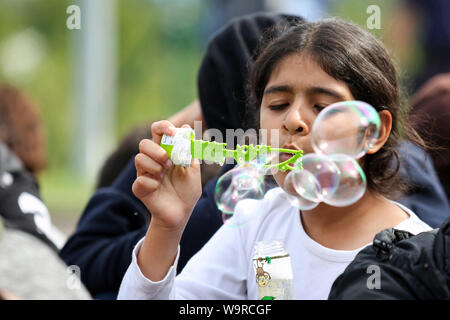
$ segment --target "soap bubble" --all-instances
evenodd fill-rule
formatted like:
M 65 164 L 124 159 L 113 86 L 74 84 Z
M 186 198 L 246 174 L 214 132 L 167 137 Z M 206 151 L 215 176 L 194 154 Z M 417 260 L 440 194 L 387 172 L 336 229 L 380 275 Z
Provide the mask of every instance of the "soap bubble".
M 335 163 L 325 156 L 312 153 L 306 155 L 301 159 L 303 168 L 302 175 L 309 175 L 308 180 L 310 181 L 314 180 L 317 185 L 317 192 L 312 192 L 312 190 L 307 188 L 308 184 L 304 184 L 305 178 L 297 180 L 294 180 L 295 187 L 298 193 L 308 200 L 315 201 L 323 201 L 323 198 L 327 197 L 333 194 L 339 185 L 339 178 L 340 172 Z
M 252 167 L 262 175 L 266 174 L 271 170 L 266 168 L 265 169 L 265 165 L 270 164 L 277 158 L 277 153 L 276 152 L 272 152 L 268 153 L 263 153 L 258 157 L 257 157 L 246 164 Z
M 330 105 L 320 112 L 312 127 L 311 138 L 314 151 L 319 154 L 331 155 L 332 154 L 345 154 L 357 159 L 362 156 L 372 147 L 379 135 L 380 119 L 376 110 L 370 105 L 361 101 L 344 101 Z
M 327 157 L 335 163 L 340 172 L 338 187 L 336 189 L 333 193 L 324 198 L 324 202 L 330 205 L 338 207 L 343 207 L 348 206 L 358 201 L 365 193 L 367 184 L 366 177 L 363 171 L 356 160 L 347 155 L 341 154 L 337 154 Z
M 301 195 L 298 192 L 296 188 L 297 180 L 300 178 L 309 184 L 307 188 L 312 195 L 315 191 L 314 190 L 317 186 L 315 181 L 307 174 L 302 174 L 303 170 L 294 170 L 287 174 L 284 182 L 284 186 L 285 196 L 292 206 L 302 210 L 309 210 L 315 208 L 319 202 L 313 201 L 306 199 Z
M 322 191 L 321 187 L 319 183 L 312 173 L 306 170 L 297 170 L 289 173 L 288 183 L 291 183 L 296 193 L 305 199 L 311 201 L 316 202 L 320 202 L 322 199 Z
M 215 192 L 215 201 L 218 208 L 221 211 L 224 222 L 233 216 L 237 203 L 244 199 L 262 199 L 264 196 L 264 175 L 261 174 L 262 166 L 260 162 L 256 161 L 257 162 L 248 163 L 238 166 L 230 170 L 220 177 L 217 182 Z M 241 218 L 240 223 L 243 222 Z

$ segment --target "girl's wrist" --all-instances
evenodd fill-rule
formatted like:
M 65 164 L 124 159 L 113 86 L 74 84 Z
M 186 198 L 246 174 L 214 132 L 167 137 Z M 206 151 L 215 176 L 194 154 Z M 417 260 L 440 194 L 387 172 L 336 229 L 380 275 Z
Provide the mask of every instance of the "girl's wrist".
M 184 231 L 186 225 L 189 218 L 190 214 L 188 214 L 186 219 L 184 219 L 181 221 L 174 223 L 173 222 L 167 223 L 167 221 L 158 219 L 157 217 L 152 216 L 150 222 L 148 230 L 154 232 L 159 232 L 166 235 L 169 238 L 181 238 L 181 236 Z
M 162 280 L 167 274 L 167 273 L 172 265 L 173 267 L 176 256 L 181 236 L 178 232 L 168 232 L 158 228 L 159 227 L 151 224 L 150 225 L 137 257 L 137 263 L 144 276 L 152 281 L 156 282 Z

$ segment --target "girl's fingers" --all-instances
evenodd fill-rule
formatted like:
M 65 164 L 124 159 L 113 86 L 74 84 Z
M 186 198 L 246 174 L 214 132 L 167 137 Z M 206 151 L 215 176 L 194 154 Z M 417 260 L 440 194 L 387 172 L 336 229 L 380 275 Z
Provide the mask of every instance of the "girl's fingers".
M 137 177 L 132 186 L 132 190 L 134 195 L 138 198 L 142 198 L 153 192 L 157 189 L 159 185 L 158 181 L 150 177 L 145 175 L 142 175 Z
M 161 139 L 164 134 L 171 136 L 172 136 L 176 133 L 176 129 L 173 125 L 173 124 L 166 120 L 161 120 L 163 121 L 154 122 L 151 127 L 153 141 L 158 145 L 161 143 Z
M 167 153 L 160 145 L 155 143 L 154 141 L 147 139 L 143 139 L 139 144 L 139 151 L 144 155 L 152 159 L 157 162 L 161 165 L 166 168 L 169 168 L 172 164 L 172 163 L 169 158 Z
M 136 155 L 135 160 L 135 165 L 137 172 L 137 176 L 148 174 L 155 177 L 160 177 L 163 171 L 163 167 L 160 163 L 153 160 L 153 159 L 142 153 L 140 153 Z

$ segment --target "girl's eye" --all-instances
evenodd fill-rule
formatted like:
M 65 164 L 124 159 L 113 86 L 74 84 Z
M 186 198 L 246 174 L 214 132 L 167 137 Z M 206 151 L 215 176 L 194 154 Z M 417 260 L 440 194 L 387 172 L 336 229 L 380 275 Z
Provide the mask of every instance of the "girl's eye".
M 314 105 L 313 108 L 318 112 L 322 111 L 326 106 L 316 105 Z
M 284 103 L 286 104 L 274 105 L 269 106 L 269 109 L 274 111 L 281 110 L 289 106 L 289 104 L 288 103 Z

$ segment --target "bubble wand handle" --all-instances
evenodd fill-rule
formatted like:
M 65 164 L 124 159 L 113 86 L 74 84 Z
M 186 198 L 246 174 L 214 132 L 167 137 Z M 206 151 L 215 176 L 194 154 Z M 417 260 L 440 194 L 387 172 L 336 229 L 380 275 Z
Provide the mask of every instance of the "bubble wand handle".
M 267 154 L 276 153 L 290 153 L 294 155 L 291 158 L 281 163 L 269 164 L 265 164 L 263 168 L 276 168 L 283 171 L 298 169 L 302 169 L 301 158 L 303 154 L 303 150 L 296 150 L 280 148 L 275 148 L 265 145 L 237 145 L 235 150 L 226 149 L 226 143 L 221 143 L 194 139 L 194 134 L 193 130 L 189 129 L 182 130 L 178 128 L 176 136 L 162 136 L 161 145 L 167 152 L 171 160 L 177 165 L 189 166 L 191 159 L 203 160 L 223 165 L 226 158 L 234 158 L 238 164 L 247 163 L 257 158 Z

